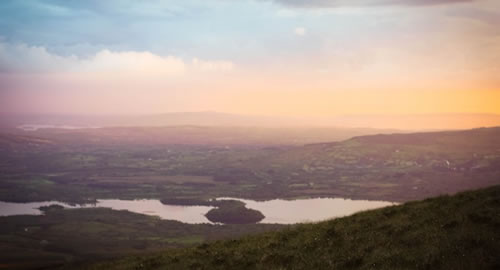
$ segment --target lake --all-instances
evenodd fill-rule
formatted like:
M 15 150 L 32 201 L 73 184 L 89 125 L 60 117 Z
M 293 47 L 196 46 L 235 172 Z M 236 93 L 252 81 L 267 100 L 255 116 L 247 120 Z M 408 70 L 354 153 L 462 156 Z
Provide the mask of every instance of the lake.
M 71 130 L 76 129 L 97 128 L 99 127 L 94 126 L 79 126 L 63 125 L 59 125 L 41 124 L 24 124 L 16 127 L 19 129 L 21 129 L 25 131 L 36 131 L 40 129 L 67 129 Z
M 266 201 L 257 201 L 234 198 L 217 198 L 220 199 L 230 199 L 243 201 L 248 208 L 260 211 L 266 217 L 259 223 L 267 223 L 290 224 L 304 222 L 315 222 L 337 217 L 349 215 L 360 211 L 378 208 L 393 205 L 394 203 L 382 201 L 354 200 L 338 198 L 323 198 L 291 200 L 283 200 L 279 199 Z M 136 213 L 157 216 L 163 219 L 174 220 L 190 224 L 211 223 L 204 215 L 214 207 L 206 206 L 192 206 L 164 205 L 158 200 L 151 199 L 131 200 L 105 199 L 107 200 L 98 200 L 96 204 L 72 205 L 56 201 L 25 203 L 0 202 L 0 216 L 25 215 L 40 215 L 44 213 L 37 208 L 57 204 L 71 209 L 78 208 L 104 207 L 119 210 L 126 210 Z
M 374 209 L 394 205 L 394 203 L 382 201 L 356 200 L 337 198 L 318 198 L 310 199 L 284 200 L 280 199 L 265 201 L 257 201 L 234 198 L 223 198 L 226 199 L 232 199 L 241 201 L 245 203 L 247 208 L 254 209 L 259 211 L 266 217 L 259 223 L 268 223 L 289 224 L 305 222 L 315 222 L 338 217 L 350 215 L 360 211 Z

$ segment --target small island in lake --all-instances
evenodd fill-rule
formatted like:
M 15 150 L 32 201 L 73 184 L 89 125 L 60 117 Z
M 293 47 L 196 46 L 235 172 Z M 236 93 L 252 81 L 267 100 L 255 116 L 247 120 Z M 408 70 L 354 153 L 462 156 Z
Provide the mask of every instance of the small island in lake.
M 243 202 L 234 200 L 224 200 L 222 201 L 218 201 L 217 205 L 218 207 L 210 210 L 205 216 L 212 222 L 216 223 L 233 224 L 247 224 L 256 223 L 260 221 L 266 217 L 260 212 L 256 210 L 247 208 Z
M 45 213 L 52 211 L 54 211 L 63 210 L 64 208 L 65 207 L 58 204 L 52 204 L 47 206 L 42 206 L 38 208 L 41 211 Z

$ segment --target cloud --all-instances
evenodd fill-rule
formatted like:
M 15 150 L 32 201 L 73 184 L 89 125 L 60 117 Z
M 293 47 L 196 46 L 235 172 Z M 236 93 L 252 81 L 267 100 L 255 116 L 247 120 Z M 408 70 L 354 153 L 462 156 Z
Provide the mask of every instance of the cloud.
M 213 72 L 214 71 L 229 71 L 233 70 L 234 66 L 233 62 L 227 61 L 207 61 L 201 60 L 197 58 L 193 58 L 192 63 L 193 68 L 197 69 L 197 70 Z
M 138 52 L 132 51 L 118 52 L 114 52 L 107 50 L 101 50 L 94 55 L 87 58 L 80 58 L 74 55 L 66 56 L 62 56 L 49 52 L 45 47 L 29 46 L 25 44 L 16 44 L 0 43 L 0 72 L 79 72 L 132 73 L 167 75 L 176 75 L 183 74 L 186 69 L 186 65 L 182 59 L 177 57 L 171 56 L 162 57 L 148 52 Z
M 448 15 L 458 18 L 463 18 L 481 22 L 485 24 L 497 27 L 500 23 L 500 2 L 496 6 L 492 6 L 487 9 L 473 8 L 461 9 L 455 10 L 448 12 Z
M 132 51 L 122 52 L 112 52 L 108 50 L 102 50 L 89 60 L 80 61 L 79 66 L 76 68 L 80 71 L 97 72 L 128 72 L 148 74 L 167 75 L 179 75 L 184 73 L 186 69 L 186 65 L 182 59 L 174 56 L 168 56 L 164 57 L 153 54 L 149 52 L 136 52 Z
M 7 73 L 42 73 L 53 72 L 118 73 L 116 74 L 128 73 L 140 76 L 174 76 L 183 75 L 191 69 L 199 71 L 228 71 L 233 69 L 233 62 L 221 60 L 210 61 L 206 61 L 194 58 L 191 63 L 186 63 L 182 58 L 174 56 L 160 56 L 147 51 L 112 51 L 104 49 L 89 57 L 83 58 L 72 55 L 68 56 L 62 56 L 49 52 L 45 47 L 29 46 L 25 44 L 12 44 L 0 42 L 0 72 Z
M 442 4 L 451 4 L 477 1 L 475 0 L 271 0 L 273 1 L 287 6 L 303 8 L 328 8 L 350 6 L 371 6 L 390 5 L 413 6 L 437 5 Z
M 307 32 L 306 28 L 302 27 L 298 27 L 294 29 L 294 33 L 299 36 L 304 36 Z

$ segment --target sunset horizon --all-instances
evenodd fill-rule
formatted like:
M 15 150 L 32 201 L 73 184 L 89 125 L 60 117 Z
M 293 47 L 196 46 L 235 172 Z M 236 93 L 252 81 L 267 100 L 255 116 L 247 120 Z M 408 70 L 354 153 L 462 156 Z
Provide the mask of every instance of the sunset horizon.
M 0 269 L 75 269 L 116 270 L 137 269 L 302 270 L 405 269 L 468 270 L 500 268 L 500 37 L 500 0 L 0 0 Z
M 212 3 L 190 0 L 182 3 L 157 1 L 143 2 L 126 1 L 115 6 L 113 2 L 5 1 L 0 7 L 0 38 L 0 110 L 4 113 L 129 115 L 213 111 L 236 114 L 288 117 L 333 117 L 341 115 L 476 114 L 500 114 L 500 33 L 497 27 L 500 14 L 500 4 L 495 0 L 405 1 L 396 2 L 370 0 L 353 2 L 341 1 L 216 1 Z

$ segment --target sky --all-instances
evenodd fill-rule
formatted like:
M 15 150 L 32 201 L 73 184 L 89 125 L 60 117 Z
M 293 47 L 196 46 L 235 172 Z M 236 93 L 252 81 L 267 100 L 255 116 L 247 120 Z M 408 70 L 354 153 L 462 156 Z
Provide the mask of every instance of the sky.
M 211 111 L 259 115 L 327 117 L 336 115 L 369 114 L 500 113 L 500 0 L 192 0 L 172 1 L 90 0 L 86 1 L 56 0 L 1 0 L 0 5 L 0 112 L 17 113 L 88 114 L 149 114 L 190 111 Z

